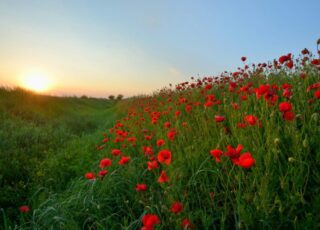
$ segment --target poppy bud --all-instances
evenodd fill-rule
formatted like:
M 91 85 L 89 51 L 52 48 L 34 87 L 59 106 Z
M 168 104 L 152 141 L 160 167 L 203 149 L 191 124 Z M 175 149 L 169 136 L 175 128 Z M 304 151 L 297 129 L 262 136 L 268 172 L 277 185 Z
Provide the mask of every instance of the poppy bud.
M 277 145 L 279 145 L 281 141 L 279 138 L 275 138 L 274 140 L 274 144 Z
M 317 122 L 319 119 L 319 114 L 318 113 L 314 113 L 311 115 L 311 119 Z
M 292 157 L 289 157 L 288 160 L 288 162 L 294 162 L 296 160 Z

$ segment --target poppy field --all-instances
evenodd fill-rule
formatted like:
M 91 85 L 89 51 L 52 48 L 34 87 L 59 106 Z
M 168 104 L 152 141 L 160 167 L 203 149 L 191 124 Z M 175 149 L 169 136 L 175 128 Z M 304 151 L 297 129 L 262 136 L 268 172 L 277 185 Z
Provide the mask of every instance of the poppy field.
M 120 112 L 113 125 L 101 134 L 101 139 L 96 141 L 96 146 L 87 159 L 87 164 L 90 169 L 86 170 L 69 184 L 67 189 L 58 193 L 48 193 L 44 198 L 35 194 L 18 207 L 20 215 L 17 221 L 8 221 L 4 215 L 5 229 L 92 229 L 265 229 L 320 229 L 320 59 L 304 48 L 299 55 L 289 53 L 265 63 L 251 64 L 248 57 L 241 57 L 243 65 L 234 72 L 224 72 L 220 76 L 197 78 L 192 77 L 189 81 L 163 88 L 148 96 L 139 96 L 120 101 L 115 105 Z

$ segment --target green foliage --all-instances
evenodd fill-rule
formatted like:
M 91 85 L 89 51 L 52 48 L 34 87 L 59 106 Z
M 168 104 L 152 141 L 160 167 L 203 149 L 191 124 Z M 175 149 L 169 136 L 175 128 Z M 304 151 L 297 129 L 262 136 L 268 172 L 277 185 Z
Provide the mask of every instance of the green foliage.
M 38 95 L 19 89 L 10 89 L 0 88 L 0 159 L 0 207 L 6 210 L 8 216 L 17 218 L 17 207 L 29 202 L 34 192 L 42 188 L 40 199 L 45 199 L 50 193 L 64 190 L 71 179 L 76 178 L 86 169 L 90 167 L 89 161 L 95 158 L 94 153 L 97 139 L 102 136 L 105 128 L 110 126 L 115 114 L 112 109 L 114 104 L 106 100 L 89 98 L 62 98 Z

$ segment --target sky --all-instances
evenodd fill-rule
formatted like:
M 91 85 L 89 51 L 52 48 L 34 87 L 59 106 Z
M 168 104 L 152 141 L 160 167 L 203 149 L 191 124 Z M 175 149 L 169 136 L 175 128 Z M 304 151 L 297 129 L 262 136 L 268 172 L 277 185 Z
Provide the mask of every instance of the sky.
M 189 80 L 191 76 L 213 76 L 225 71 L 233 71 L 242 64 L 240 58 L 246 55 L 249 64 L 268 61 L 290 52 L 297 55 L 305 47 L 316 53 L 316 42 L 320 35 L 319 14 L 320 0 L 249 0 L 197 0 L 167 0 L 155 1 L 129 0 L 125 1 L 119 0 L 0 0 L 0 86 L 24 86 L 21 80 L 32 73 L 37 73 L 50 79 L 50 86 L 45 93 L 53 95 L 86 95 L 96 97 L 121 94 L 128 96 L 151 93 L 166 86 Z

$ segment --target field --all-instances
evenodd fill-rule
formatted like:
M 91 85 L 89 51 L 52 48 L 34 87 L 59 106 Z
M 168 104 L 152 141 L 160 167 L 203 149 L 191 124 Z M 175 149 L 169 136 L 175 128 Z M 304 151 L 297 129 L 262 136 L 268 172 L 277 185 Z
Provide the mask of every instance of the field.
M 244 65 L 235 72 L 223 74 L 217 77 L 192 78 L 187 82 L 161 89 L 152 95 L 129 98 L 118 102 L 94 99 L 43 97 L 19 90 L 2 90 L 0 99 L 1 117 L 0 129 L 1 181 L 0 201 L 3 216 L 2 225 L 4 229 L 227 229 L 320 229 L 320 87 L 320 60 L 305 49 L 296 58 L 291 54 L 284 55 L 271 62 L 249 65 L 245 57 L 241 58 Z

